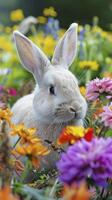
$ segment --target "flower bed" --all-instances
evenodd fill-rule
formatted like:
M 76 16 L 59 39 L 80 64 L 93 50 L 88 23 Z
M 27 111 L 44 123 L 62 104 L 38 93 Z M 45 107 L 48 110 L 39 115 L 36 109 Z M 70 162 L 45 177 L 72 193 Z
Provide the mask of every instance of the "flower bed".
M 16 23 L 15 23 L 13 27 L 0 27 L 0 106 L 0 183 L 0 200 L 33 200 L 37 199 L 42 200 L 53 200 L 57 199 L 72 200 L 87 200 L 91 199 L 96 200 L 112 200 L 112 33 L 103 30 L 93 21 L 93 25 L 79 26 L 78 55 L 71 67 L 71 71 L 75 74 L 79 81 L 80 90 L 87 100 L 88 104 L 88 109 L 86 117 L 84 121 L 84 127 L 72 126 L 68 126 L 64 128 L 55 142 L 47 141 L 48 145 L 47 145 L 35 134 L 35 130 L 33 127 L 28 129 L 23 124 L 15 125 L 11 122 L 11 117 L 13 114 L 10 110 L 11 106 L 17 99 L 26 94 L 30 93 L 34 87 L 34 83 L 30 74 L 23 70 L 16 54 L 14 43 L 13 44 L 12 32 L 15 28 Z M 45 52 L 50 59 L 52 57 L 53 51 L 58 39 L 62 36 L 65 31 L 59 27 L 59 21 L 55 18 L 57 14 L 53 7 L 44 10 L 43 15 L 31 20 L 31 18 L 24 22 L 28 29 L 20 29 L 22 26 L 22 22 L 16 26 L 16 28 L 22 31 Z M 56 165 L 56 169 L 46 170 L 41 170 L 41 162 L 47 163 L 46 162 L 47 155 L 52 151 L 56 151 L 61 155 L 59 160 Z M 24 16 L 21 10 L 11 12 L 11 19 L 15 21 L 23 20 Z M 14 137 L 15 135 L 18 136 L 18 140 L 12 148 L 10 142 L 10 136 Z M 27 175 L 31 173 L 34 179 L 27 179 Z M 68 146 L 65 152 L 64 145 Z M 38 18 L 38 27 L 36 21 Z M 8 131 L 7 126 L 11 129 Z

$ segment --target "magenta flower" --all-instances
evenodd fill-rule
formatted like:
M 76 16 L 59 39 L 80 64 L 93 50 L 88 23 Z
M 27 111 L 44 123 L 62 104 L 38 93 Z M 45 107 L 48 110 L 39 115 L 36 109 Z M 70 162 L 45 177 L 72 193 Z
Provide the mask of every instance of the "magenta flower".
M 18 95 L 17 94 L 16 89 L 12 88 L 8 89 L 8 91 L 9 95 L 14 96 Z
M 90 178 L 95 181 L 96 184 L 99 185 L 104 186 L 106 183 L 107 178 L 112 178 L 112 138 L 105 138 L 107 139 L 101 138 L 94 138 L 91 142 L 87 142 L 87 141 L 83 139 L 68 148 L 67 152 L 62 154 L 60 161 L 58 161 L 57 165 L 59 172 L 59 180 L 64 183 L 66 184 L 79 183 L 80 181 L 84 181 L 85 179 Z
M 100 114 L 102 115 L 100 115 L 102 119 L 101 119 L 103 123 L 104 121 L 104 125 L 107 127 L 112 128 L 112 102 L 109 104 L 111 105 L 105 106 L 103 108 L 104 111 Z
M 112 97 L 112 79 L 110 78 L 105 78 L 101 79 L 97 78 L 91 81 L 87 84 L 87 89 L 86 96 L 88 100 L 93 101 L 99 98 L 101 94 L 102 95 L 105 94 L 103 95 L 107 96 L 105 97 L 111 99 Z

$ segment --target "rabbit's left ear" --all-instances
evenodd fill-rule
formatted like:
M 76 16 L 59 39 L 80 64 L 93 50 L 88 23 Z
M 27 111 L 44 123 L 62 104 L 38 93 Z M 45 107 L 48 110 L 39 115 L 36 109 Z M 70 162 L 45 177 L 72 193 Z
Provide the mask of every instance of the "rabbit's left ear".
M 64 35 L 59 41 L 57 45 L 53 56 L 52 63 L 52 64 L 60 67 L 60 66 L 65 68 L 66 69 L 70 68 L 69 67 L 72 63 L 76 55 L 77 49 L 77 26 L 79 26 L 75 23 L 73 23 L 65 33 Z

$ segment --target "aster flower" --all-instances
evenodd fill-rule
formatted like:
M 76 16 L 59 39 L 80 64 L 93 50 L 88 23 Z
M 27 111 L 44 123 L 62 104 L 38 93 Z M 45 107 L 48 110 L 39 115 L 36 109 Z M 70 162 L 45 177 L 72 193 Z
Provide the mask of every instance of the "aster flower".
M 112 97 L 112 79 L 110 78 L 105 78 L 101 79 L 97 78 L 88 83 L 87 88 L 86 96 L 88 100 L 93 101 L 97 99 L 99 99 L 100 95 L 104 95 L 105 93 L 106 98 L 107 98 L 111 99 Z
M 103 111 L 100 116 L 101 116 L 102 120 L 101 118 L 102 122 L 104 122 L 104 125 L 107 127 L 112 128 L 112 101 L 109 106 L 105 106 L 103 107 Z
M 60 161 L 57 164 L 58 169 L 60 174 L 59 177 L 60 181 L 61 181 L 66 184 L 78 183 L 81 181 L 83 181 L 88 178 L 92 178 L 98 186 L 99 185 L 104 186 L 106 183 L 107 178 L 112 178 L 112 138 L 105 138 L 107 139 L 101 138 L 94 138 L 91 142 L 87 142 L 87 141 L 83 139 L 79 141 L 70 147 L 69 147 L 67 152 L 62 154 Z

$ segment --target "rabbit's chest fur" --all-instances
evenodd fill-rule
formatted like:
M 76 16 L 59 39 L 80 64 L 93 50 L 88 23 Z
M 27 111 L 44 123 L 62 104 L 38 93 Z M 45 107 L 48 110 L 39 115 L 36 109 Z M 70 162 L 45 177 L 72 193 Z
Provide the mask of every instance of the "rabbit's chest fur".
M 31 95 L 27 95 L 17 101 L 15 105 L 13 106 L 12 110 L 13 114 L 12 121 L 15 125 L 16 124 L 24 123 L 27 128 L 32 128 L 32 127 L 37 129 L 37 134 L 44 142 L 44 140 L 48 140 L 54 142 L 56 141 L 57 137 L 58 137 L 61 130 L 65 125 L 66 124 L 52 124 L 52 121 L 51 124 L 44 124 L 39 122 L 35 117 L 33 109 L 33 102 L 34 94 L 29 94 Z

